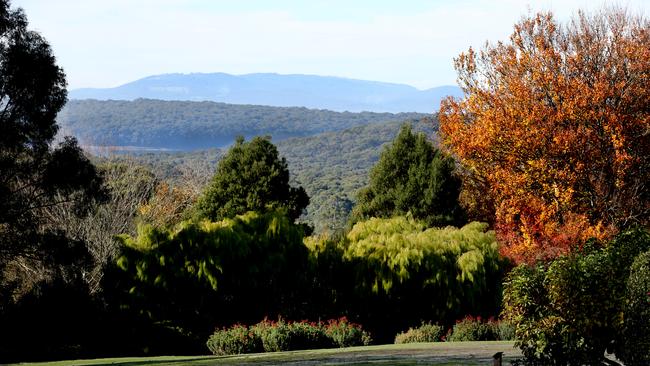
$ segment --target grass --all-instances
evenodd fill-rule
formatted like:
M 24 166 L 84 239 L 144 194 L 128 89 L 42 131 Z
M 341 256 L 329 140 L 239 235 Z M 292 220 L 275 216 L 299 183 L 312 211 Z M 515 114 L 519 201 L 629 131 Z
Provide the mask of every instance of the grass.
M 231 356 L 177 356 L 126 358 L 114 358 L 86 360 L 63 361 L 40 363 L 27 363 L 21 365 L 55 366 L 72 365 L 91 365 L 98 366 L 111 365 L 134 366 L 175 366 L 184 365 L 199 366 L 222 365 L 269 365 L 284 364 L 299 366 L 330 365 L 397 365 L 401 366 L 422 365 L 491 365 L 492 355 L 497 352 L 504 352 L 504 366 L 510 360 L 520 357 L 519 351 L 513 347 L 513 342 L 500 342 L 454 342 L 424 343 L 355 347 L 340 349 L 329 349 L 266 353 Z

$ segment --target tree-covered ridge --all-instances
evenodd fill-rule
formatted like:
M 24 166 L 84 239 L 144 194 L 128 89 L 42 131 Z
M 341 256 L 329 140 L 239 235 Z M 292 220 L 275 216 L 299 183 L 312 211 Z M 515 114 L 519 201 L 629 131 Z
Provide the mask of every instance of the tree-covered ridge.
M 139 99 L 132 101 L 71 100 L 58 115 L 58 121 L 63 130 L 78 137 L 85 145 L 122 146 L 132 146 L 188 150 L 222 147 L 231 144 L 239 134 L 248 138 L 258 135 L 271 135 L 276 142 L 287 138 L 308 136 L 323 132 L 340 130 L 364 124 L 420 118 L 427 115 L 416 113 L 377 113 L 365 112 L 357 113 L 310 109 L 297 107 L 276 107 L 252 105 L 239 105 L 210 102 L 168 101 L 145 99 Z

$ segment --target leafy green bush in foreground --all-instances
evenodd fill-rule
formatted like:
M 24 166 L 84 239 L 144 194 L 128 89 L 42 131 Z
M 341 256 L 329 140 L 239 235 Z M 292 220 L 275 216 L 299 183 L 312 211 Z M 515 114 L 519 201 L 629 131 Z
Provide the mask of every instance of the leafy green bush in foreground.
M 627 282 L 626 302 L 624 312 L 625 313 L 623 331 L 623 353 L 618 357 L 628 365 L 633 366 L 650 364 L 650 250 L 638 256 L 633 263 L 630 271 L 630 275 Z
M 439 325 L 428 323 L 422 323 L 419 327 L 415 328 L 409 328 L 406 332 L 402 332 L 396 335 L 394 344 L 414 343 L 427 342 L 437 342 L 441 341 L 444 334 L 444 327 Z
M 606 350 L 613 350 L 620 359 L 640 346 L 629 344 L 631 334 L 626 334 L 625 322 L 630 322 L 641 309 L 632 310 L 625 305 L 631 303 L 627 296 L 638 297 L 637 290 L 632 291 L 637 295 L 625 294 L 628 277 L 634 278 L 638 273 L 634 268 L 630 277 L 630 269 L 635 258 L 650 248 L 650 234 L 642 229 L 633 229 L 619 234 L 616 238 L 608 243 L 589 242 L 580 252 L 560 257 L 549 264 L 533 266 L 520 265 L 510 273 L 505 283 L 504 300 L 504 315 L 515 324 L 516 336 L 516 345 L 520 347 L 527 363 L 538 365 L 593 365 L 602 363 Z M 641 339 L 641 334 L 634 334 L 635 339 Z M 649 353 L 647 348 L 641 352 Z

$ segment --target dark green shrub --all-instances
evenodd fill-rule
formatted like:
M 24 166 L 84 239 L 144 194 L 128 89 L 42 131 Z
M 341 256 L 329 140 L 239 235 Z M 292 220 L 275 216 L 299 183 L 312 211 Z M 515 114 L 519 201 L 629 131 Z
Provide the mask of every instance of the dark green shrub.
M 289 350 L 290 329 L 288 324 L 281 320 L 274 322 L 269 321 L 265 319 L 265 320 L 251 327 L 254 333 L 258 335 L 262 342 L 264 352 L 273 352 Z
M 499 334 L 498 323 L 492 320 L 484 321 L 479 317 L 476 318 L 469 316 L 457 322 L 454 326 L 446 340 L 450 342 L 465 341 L 491 341 L 499 339 Z
M 309 198 L 305 191 L 302 187 L 292 187 L 289 183 L 289 172 L 286 159 L 280 156 L 275 145 L 266 137 L 255 137 L 247 143 L 242 137 L 238 137 L 235 143 L 228 151 L 219 162 L 214 177 L 197 203 L 195 209 L 198 217 L 212 221 L 218 221 L 228 218 L 232 218 L 250 211 L 263 212 L 284 209 L 292 221 L 298 218 L 309 203 Z
M 622 351 L 616 354 L 627 366 L 646 365 L 650 365 L 650 250 L 638 256 L 633 263 L 630 272 L 627 284 L 624 324 L 622 333 L 623 337 Z
M 623 345 L 626 341 L 623 331 L 623 320 L 633 314 L 625 314 L 625 286 L 633 258 L 650 247 L 650 236 L 644 230 L 634 229 L 622 233 L 605 246 L 593 241 L 586 244 L 581 251 L 560 257 L 549 264 L 532 267 L 521 265 L 511 272 L 504 284 L 504 315 L 515 325 L 516 345 L 520 347 L 527 363 L 536 364 L 569 365 L 601 364 L 607 349 L 615 351 L 619 357 L 624 353 Z
M 516 326 L 516 345 L 520 347 L 526 359 L 543 364 L 574 365 L 598 364 L 602 361 L 606 347 L 611 341 L 614 331 L 612 315 L 616 313 L 616 304 L 619 300 L 610 297 L 613 282 L 610 278 L 612 264 L 605 251 L 599 250 L 587 255 L 573 255 L 559 258 L 547 267 L 539 266 L 535 268 L 519 267 L 514 270 L 506 283 L 504 312 Z
M 258 334 L 257 334 L 247 327 L 242 325 L 235 325 L 230 328 L 217 330 L 207 341 L 207 345 L 211 352 L 216 355 L 225 355 L 262 352 L 263 350 L 262 341 Z
M 281 312 L 290 316 L 302 309 L 303 290 L 308 274 L 308 252 L 302 241 L 304 234 L 301 227 L 292 223 L 282 212 L 250 213 L 217 222 L 183 222 L 173 229 L 141 226 L 137 237 L 122 237 L 123 248 L 115 269 L 116 301 L 124 306 L 148 315 L 155 321 L 164 323 L 207 338 L 213 324 L 229 324 L 263 318 L 265 313 L 275 315 Z
M 357 202 L 352 211 L 351 221 L 354 223 L 372 218 L 388 218 L 409 213 L 415 218 L 424 222 L 429 227 L 461 226 L 465 223 L 464 214 L 458 200 L 461 188 L 461 181 L 455 173 L 456 166 L 453 158 L 437 149 L 424 133 L 413 133 L 409 124 L 404 124 L 395 140 L 383 150 L 379 160 L 370 172 L 369 185 L 358 192 Z
M 361 326 L 350 322 L 345 317 L 335 320 L 329 320 L 325 327 L 325 331 L 327 335 L 338 348 L 367 345 L 371 344 L 372 339 L 369 333 L 363 330 Z
M 444 334 L 444 327 L 435 324 L 427 323 L 423 323 L 419 327 L 415 328 L 409 328 L 406 332 L 402 332 L 396 335 L 395 340 L 395 344 L 413 343 L 426 342 L 440 342 Z

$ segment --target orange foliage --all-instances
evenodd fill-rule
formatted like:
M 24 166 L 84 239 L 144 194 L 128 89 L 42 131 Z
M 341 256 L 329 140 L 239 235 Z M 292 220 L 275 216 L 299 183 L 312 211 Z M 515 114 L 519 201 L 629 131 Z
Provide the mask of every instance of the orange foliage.
M 172 187 L 168 184 L 164 182 L 157 186 L 154 196 L 150 199 L 148 203 L 139 208 L 140 217 L 145 223 L 159 227 L 170 227 L 189 217 L 188 211 L 198 198 L 198 193 L 194 190 L 185 186 L 178 186 Z
M 591 237 L 605 238 L 632 224 L 647 224 L 649 210 L 648 169 L 650 165 L 650 38 L 649 23 L 644 17 L 634 17 L 619 9 L 609 9 L 594 15 L 579 14 L 567 25 L 558 24 L 551 13 L 542 13 L 524 19 L 516 25 L 508 43 L 487 44 L 479 53 L 471 49 L 454 60 L 460 84 L 466 95 L 462 100 L 448 99 L 442 103 L 439 117 L 442 142 L 483 185 L 485 194 L 494 202 L 496 231 L 503 245 L 502 253 L 521 263 L 551 258 L 568 251 Z

